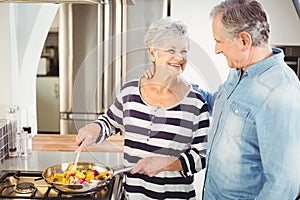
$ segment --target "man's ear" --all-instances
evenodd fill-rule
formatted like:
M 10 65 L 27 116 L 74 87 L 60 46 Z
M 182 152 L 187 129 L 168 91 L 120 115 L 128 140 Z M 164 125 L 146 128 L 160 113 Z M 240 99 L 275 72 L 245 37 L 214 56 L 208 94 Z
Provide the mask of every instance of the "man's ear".
M 252 45 L 252 39 L 250 34 L 249 33 L 244 31 L 245 32 L 241 32 L 239 36 L 239 41 L 243 47 L 247 49 L 251 47 Z

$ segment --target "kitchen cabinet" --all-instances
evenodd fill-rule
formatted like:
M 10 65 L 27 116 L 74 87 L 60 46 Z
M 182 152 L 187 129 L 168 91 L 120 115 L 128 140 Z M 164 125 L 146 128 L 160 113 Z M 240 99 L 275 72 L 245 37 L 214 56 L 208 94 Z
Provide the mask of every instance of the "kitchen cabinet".
M 59 77 L 55 76 L 37 76 L 37 93 L 36 91 L 37 98 L 36 103 L 37 101 L 37 123 L 38 133 L 59 133 Z

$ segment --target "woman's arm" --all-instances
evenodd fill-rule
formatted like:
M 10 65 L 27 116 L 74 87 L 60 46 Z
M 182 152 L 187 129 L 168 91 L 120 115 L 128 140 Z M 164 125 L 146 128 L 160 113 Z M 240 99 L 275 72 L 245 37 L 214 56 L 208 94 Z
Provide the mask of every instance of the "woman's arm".
M 85 148 L 95 143 L 100 143 L 104 141 L 109 136 L 120 132 L 120 129 L 123 129 L 123 116 L 122 89 L 121 91 L 116 97 L 113 104 L 111 105 L 105 114 L 99 116 L 98 119 L 91 123 L 79 129 L 78 135 L 76 136 L 75 140 L 77 144 L 77 145 L 81 145 L 76 149 L 76 152 L 82 151 L 84 147 Z
M 95 123 L 91 123 L 79 129 L 78 135 L 76 136 L 75 140 L 78 146 L 79 145 L 80 145 L 76 150 L 76 152 L 80 152 L 85 148 L 95 143 L 95 142 L 99 136 L 100 130 L 101 132 L 100 126 Z
M 166 157 L 158 156 L 154 156 L 152 157 L 147 157 L 139 160 L 135 167 L 133 168 L 131 172 L 132 174 L 137 173 L 148 175 L 150 177 L 154 176 L 163 171 L 182 171 L 182 168 L 181 163 L 179 159 L 175 157 Z
M 179 158 L 181 162 L 183 169 L 182 171 L 185 176 L 190 176 L 198 172 L 202 169 L 205 168 L 206 163 L 205 160 L 207 145 L 207 135 L 210 123 L 208 110 L 208 106 L 205 102 L 204 104 L 198 106 L 201 112 L 200 113 L 194 121 L 194 131 L 193 136 L 190 147 L 186 152 L 182 153 L 180 157 Z

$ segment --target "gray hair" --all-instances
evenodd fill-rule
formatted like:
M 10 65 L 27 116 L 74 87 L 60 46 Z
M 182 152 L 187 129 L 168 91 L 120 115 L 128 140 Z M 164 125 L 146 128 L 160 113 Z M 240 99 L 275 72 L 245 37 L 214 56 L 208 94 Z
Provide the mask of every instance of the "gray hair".
M 160 47 L 163 43 L 163 42 L 176 36 L 180 36 L 187 39 L 188 42 L 188 38 L 187 27 L 183 22 L 180 21 L 176 21 L 170 17 L 166 17 L 159 20 L 151 24 L 147 32 L 144 37 L 144 43 L 147 48 L 151 48 L 154 49 Z
M 255 46 L 259 46 L 263 44 L 268 43 L 270 35 L 270 23 L 269 25 L 267 14 L 260 3 L 254 0 L 225 0 L 213 8 L 210 15 L 213 19 L 217 14 L 222 14 L 222 23 L 224 27 L 224 35 L 229 39 L 233 39 L 238 37 L 239 33 L 243 32 L 243 31 L 247 32 L 251 35 L 253 44 Z

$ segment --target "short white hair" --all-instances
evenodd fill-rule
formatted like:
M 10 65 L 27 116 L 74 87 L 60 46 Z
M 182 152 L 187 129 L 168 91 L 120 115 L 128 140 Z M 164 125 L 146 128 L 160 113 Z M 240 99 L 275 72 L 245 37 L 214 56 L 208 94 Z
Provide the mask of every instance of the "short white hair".
M 147 32 L 144 37 L 144 43 L 147 48 L 156 49 L 154 48 L 159 48 L 163 43 L 165 41 L 177 36 L 178 37 L 179 36 L 185 38 L 188 42 L 188 33 L 187 26 L 181 21 L 175 20 L 170 17 L 166 17 L 159 20 L 151 24 Z

